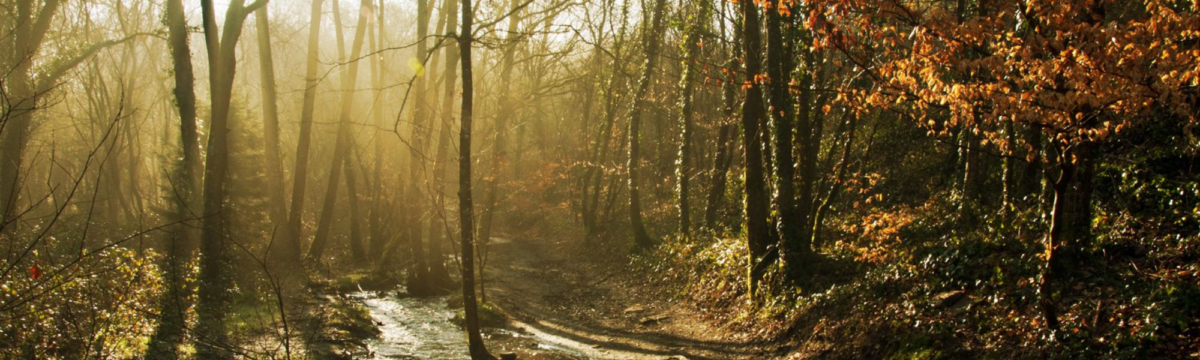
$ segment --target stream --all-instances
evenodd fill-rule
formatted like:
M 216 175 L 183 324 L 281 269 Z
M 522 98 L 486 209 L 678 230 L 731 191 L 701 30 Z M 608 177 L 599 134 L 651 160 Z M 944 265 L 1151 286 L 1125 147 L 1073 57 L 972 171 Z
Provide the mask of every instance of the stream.
M 469 360 L 467 340 L 464 331 L 452 322 L 455 312 L 447 306 L 447 297 L 410 297 L 399 295 L 395 292 L 359 292 L 349 295 L 367 309 L 381 332 L 380 336 L 364 341 L 375 359 L 424 359 Z M 561 338 L 535 330 L 528 330 L 518 327 L 519 332 L 506 329 L 484 328 L 484 338 L 494 354 L 500 352 L 502 347 L 520 347 L 525 352 L 537 353 L 539 358 L 564 359 L 580 359 L 591 358 L 585 345 L 571 342 Z

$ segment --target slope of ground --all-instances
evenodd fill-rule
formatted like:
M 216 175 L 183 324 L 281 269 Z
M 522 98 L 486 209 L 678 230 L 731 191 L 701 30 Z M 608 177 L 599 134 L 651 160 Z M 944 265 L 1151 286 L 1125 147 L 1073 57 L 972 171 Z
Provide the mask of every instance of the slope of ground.
M 564 349 L 581 357 L 595 359 L 741 359 L 764 357 L 763 347 L 748 341 L 749 337 L 707 319 L 704 315 L 647 278 L 642 272 L 631 271 L 628 258 L 618 253 L 605 253 L 600 246 L 585 246 L 576 242 L 523 238 L 519 239 L 495 239 L 489 246 L 490 256 L 487 275 L 488 300 L 510 316 L 517 331 L 530 334 L 547 344 L 496 351 L 513 351 L 525 358 L 538 356 L 538 349 Z

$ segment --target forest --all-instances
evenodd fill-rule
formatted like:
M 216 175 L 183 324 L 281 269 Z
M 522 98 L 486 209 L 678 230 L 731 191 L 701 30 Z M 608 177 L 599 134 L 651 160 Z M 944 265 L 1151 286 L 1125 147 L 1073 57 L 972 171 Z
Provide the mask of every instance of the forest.
M 0 359 L 1195 359 L 1200 357 L 1200 0 L 0 0 L 0 85 Z

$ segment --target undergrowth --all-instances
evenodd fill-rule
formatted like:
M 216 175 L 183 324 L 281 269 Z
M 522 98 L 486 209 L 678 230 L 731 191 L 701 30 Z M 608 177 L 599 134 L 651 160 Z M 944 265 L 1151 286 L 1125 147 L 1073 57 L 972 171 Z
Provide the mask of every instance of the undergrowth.
M 691 238 L 669 237 L 656 251 L 638 257 L 636 263 L 678 285 L 677 292 L 714 319 L 757 339 L 788 344 L 779 356 L 837 358 L 934 359 L 953 358 L 1183 358 L 1200 354 L 1200 288 L 1197 269 L 1200 239 L 1196 232 L 1154 231 L 1154 225 L 1128 216 L 1100 216 L 1092 243 L 1070 258 L 1069 270 L 1055 286 L 1061 326 L 1056 332 L 1046 328 L 1037 306 L 1043 247 L 1042 237 L 1047 224 L 1036 209 L 985 214 L 959 210 L 954 201 L 931 201 L 921 205 L 874 209 L 838 219 L 818 260 L 808 265 L 811 276 L 795 284 L 782 280 L 782 271 L 774 266 L 763 279 L 764 289 L 753 298 L 747 297 L 747 248 L 744 234 L 705 234 Z

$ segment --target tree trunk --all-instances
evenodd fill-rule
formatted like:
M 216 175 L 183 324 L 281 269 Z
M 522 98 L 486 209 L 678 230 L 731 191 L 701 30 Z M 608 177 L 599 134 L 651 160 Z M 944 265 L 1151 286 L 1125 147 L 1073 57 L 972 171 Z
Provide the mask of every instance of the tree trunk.
M 431 289 L 438 288 L 437 293 L 441 293 L 442 286 L 450 284 L 451 280 L 444 261 L 442 242 L 452 239 L 446 239 L 447 219 L 445 215 L 445 190 L 447 186 L 446 175 L 451 149 L 450 144 L 452 130 L 450 125 L 453 120 L 453 101 L 456 88 L 457 70 L 455 66 L 459 60 L 459 54 L 456 46 L 447 46 L 445 50 L 445 59 L 442 83 L 444 87 L 440 112 L 439 131 L 434 168 L 433 179 L 431 184 L 434 195 L 433 208 L 438 214 L 431 214 L 429 224 L 428 264 L 429 274 L 428 282 Z M 453 13 L 455 0 L 448 0 L 447 5 L 447 15 Z M 448 26 L 452 28 L 458 24 L 452 16 L 448 21 Z
M 267 5 L 256 11 L 257 39 L 259 54 L 263 115 L 264 149 L 268 190 L 269 210 L 269 219 L 274 224 L 285 224 L 287 220 L 287 209 L 285 195 L 284 175 L 282 169 L 282 161 L 280 153 L 280 129 L 278 117 L 276 88 L 271 45 L 269 19 Z M 289 226 L 280 226 L 272 239 L 273 243 L 282 238 L 284 243 L 294 237 Z M 284 261 L 289 260 L 281 257 Z
M 167 243 L 163 269 L 165 281 L 165 290 L 159 305 L 161 316 L 149 343 L 147 358 L 157 360 L 171 360 L 179 358 L 179 350 L 186 327 L 186 300 L 190 295 L 190 287 L 186 286 L 184 265 L 195 243 L 195 233 L 183 221 L 191 216 L 197 193 L 196 186 L 199 182 L 199 152 L 197 136 L 194 79 L 182 0 L 168 0 L 166 4 L 165 17 L 169 33 L 169 44 L 172 57 L 175 86 L 173 92 L 180 119 L 180 142 L 182 149 L 182 160 L 176 166 L 178 196 L 173 200 L 175 220 L 182 223 L 173 227 Z
M 1018 186 L 1018 193 L 1013 197 L 1018 201 L 1031 201 L 1027 197 L 1038 195 L 1043 192 L 1041 180 L 1042 176 L 1042 155 L 1043 145 L 1042 134 L 1039 128 L 1029 127 L 1023 131 L 1024 140 L 1031 146 L 1030 152 L 1027 156 L 1028 163 L 1024 166 Z
M 408 293 L 422 295 L 431 293 L 432 289 L 429 285 L 429 270 L 426 260 L 426 254 L 422 241 L 421 230 L 424 225 L 420 222 L 426 209 L 422 207 L 422 195 L 423 163 L 429 147 L 428 140 L 432 128 L 427 101 L 428 85 L 426 79 L 431 72 L 426 71 L 416 77 L 413 87 L 414 94 L 413 117 L 410 152 L 410 181 L 406 195 L 408 206 L 406 235 L 410 259 L 406 282 Z M 428 0 L 418 0 L 417 40 L 417 56 L 423 67 L 428 56 L 427 33 L 432 7 Z M 447 0 L 448 2 L 456 4 L 454 0 Z
M 763 151 L 764 140 L 759 127 L 764 116 L 762 85 L 754 80 L 761 72 L 761 57 L 760 22 L 758 16 L 759 9 L 751 1 L 741 1 L 740 5 L 743 16 L 742 33 L 744 48 L 744 60 L 746 97 L 743 105 L 742 114 L 745 172 L 744 188 L 746 199 L 745 209 L 748 247 L 750 251 L 749 264 L 749 292 L 752 297 L 757 291 L 765 267 L 759 264 L 767 254 L 769 239 L 768 198 L 766 193 Z
M 355 157 L 353 141 L 351 141 L 349 154 L 343 164 L 346 180 L 347 194 L 349 198 L 350 216 L 348 223 L 350 227 L 350 237 L 349 245 L 353 261 L 358 264 L 364 264 L 366 259 L 363 238 L 361 231 L 360 210 L 360 196 L 357 186 L 355 172 L 358 162 L 352 160 L 351 158 Z
M 503 55 L 500 85 L 503 102 L 500 106 L 505 106 L 501 113 L 496 119 L 494 126 L 494 138 L 492 166 L 491 173 L 487 181 L 487 194 L 479 239 L 484 245 L 491 241 L 497 196 L 499 189 L 499 178 L 502 174 L 506 159 L 506 134 L 508 123 L 508 118 L 516 118 L 519 108 L 517 97 L 512 94 L 511 81 L 514 64 L 514 55 L 519 39 L 518 31 L 521 18 L 520 0 L 510 0 L 510 18 L 508 22 L 506 44 Z
M 1046 239 L 1045 253 L 1046 263 L 1042 269 L 1041 279 L 1039 283 L 1039 306 L 1042 312 L 1043 319 L 1050 330 L 1057 330 L 1059 326 L 1055 303 L 1057 298 L 1055 282 L 1058 274 L 1061 270 L 1061 260 L 1056 256 L 1059 248 L 1063 243 L 1068 228 L 1068 199 L 1070 190 L 1074 181 L 1074 165 L 1070 163 L 1069 156 L 1064 154 L 1060 157 L 1058 166 L 1060 173 L 1053 186 L 1055 196 L 1051 216 L 1051 226 Z
M 639 249 L 647 249 L 653 245 L 653 241 L 646 230 L 642 218 L 639 189 L 640 183 L 639 176 L 640 154 L 640 130 L 643 113 L 649 110 L 650 102 L 648 96 L 651 80 L 657 61 L 660 44 L 660 37 L 665 9 L 665 0 L 656 0 L 653 15 L 653 24 L 646 41 L 646 58 L 642 73 L 634 99 L 635 103 L 630 116 L 628 137 L 629 141 L 629 154 L 627 166 L 628 176 L 630 223 L 633 234 L 635 247 Z
M 723 79 L 722 94 L 724 105 L 722 112 L 721 124 L 718 130 L 718 136 L 716 153 L 713 160 L 713 169 L 711 173 L 709 190 L 705 212 L 705 226 L 710 229 L 716 229 L 719 214 L 725 193 L 728 173 L 734 157 L 734 141 L 736 137 L 736 128 L 737 124 L 733 122 L 736 112 L 736 100 L 737 72 L 732 70 L 739 68 L 738 59 L 741 53 L 741 49 L 737 45 L 739 39 L 738 32 L 734 30 L 734 40 L 732 45 L 726 45 L 726 51 L 729 57 L 724 69 L 731 69 L 729 77 Z M 721 33 L 725 33 L 724 24 L 722 21 Z M 722 18 L 726 16 L 722 5 Z
M 458 36 L 461 58 L 462 80 L 462 97 L 460 138 L 459 181 L 459 208 L 460 216 L 462 279 L 464 308 L 470 355 L 473 360 L 490 360 L 495 359 L 486 348 L 481 335 L 475 294 L 474 275 L 474 233 L 475 229 L 472 194 L 472 171 L 471 148 L 473 84 L 471 51 L 472 41 L 472 11 L 471 0 L 462 0 L 462 28 Z
M 349 70 L 342 76 L 342 104 L 338 124 L 338 129 L 322 212 L 312 246 L 307 256 L 309 260 L 320 261 L 327 244 L 333 221 L 333 217 L 342 167 L 352 142 L 350 131 L 350 117 L 356 94 L 355 87 L 357 83 L 359 60 L 365 35 L 367 16 L 360 15 L 352 45 L 348 64 Z M 334 8 L 334 18 L 338 20 L 340 11 L 335 0 L 332 4 Z M 338 34 L 337 38 L 341 38 L 340 21 L 335 21 L 335 29 Z M 339 50 L 340 63 L 346 64 L 347 58 Z M 361 7 L 370 7 L 370 0 L 362 0 Z
M 225 184 L 228 166 L 228 123 L 233 82 L 236 69 L 236 47 L 246 15 L 264 5 L 265 1 L 257 1 L 248 7 L 243 6 L 243 0 L 232 0 L 226 13 L 223 31 L 218 35 L 212 0 L 202 0 L 204 32 L 209 59 L 211 104 L 212 108 L 204 181 L 204 215 L 201 232 L 201 250 L 196 332 L 196 357 L 207 359 L 231 359 L 233 355 L 228 348 L 228 331 L 225 319 L 233 301 L 228 289 L 232 286 L 230 257 L 226 252 L 228 239 L 227 222 L 231 215 L 225 211 Z
M 371 201 L 370 217 L 369 222 L 370 230 L 369 257 L 375 261 L 379 261 L 386 247 L 388 237 L 384 234 L 383 215 L 385 207 L 382 192 L 383 155 L 384 156 L 382 139 L 384 135 L 383 127 L 382 94 L 384 70 L 382 55 L 376 54 L 383 46 L 384 33 L 383 28 L 382 0 L 380 0 L 380 4 L 376 5 L 376 18 L 374 30 L 369 38 L 371 55 L 370 62 L 372 73 L 372 85 L 374 89 L 373 112 L 373 118 L 375 126 L 373 130 L 374 155 L 373 178 L 370 191 Z
M 18 210 L 23 179 L 20 173 L 23 162 L 24 151 L 27 146 L 32 128 L 33 113 L 37 110 L 42 92 L 38 91 L 32 75 L 35 58 L 56 13 L 61 4 L 61 0 L 50 0 L 45 2 L 40 10 L 35 12 L 33 0 L 17 0 L 16 5 L 16 16 L 14 30 L 6 36 L 12 40 L 10 64 L 12 71 L 5 76 L 9 92 L 8 118 L 2 129 L 0 141 L 0 230 L 9 235 L 15 233 L 17 215 L 22 212 Z
M 680 84 L 680 142 L 676 175 L 678 179 L 677 197 L 678 201 L 679 223 L 678 232 L 686 238 L 690 238 L 690 213 L 689 188 L 692 170 L 692 148 L 694 105 L 694 91 L 701 49 L 700 44 L 700 37 L 708 21 L 710 9 L 707 0 L 700 0 L 696 9 L 695 20 L 688 25 L 688 33 L 685 42 L 685 52 L 684 68 Z
M 793 146 L 792 124 L 794 113 L 790 100 L 791 60 L 791 50 L 785 44 L 784 37 L 785 27 L 783 17 L 776 7 L 785 6 L 776 1 L 765 3 L 767 16 L 767 62 L 769 81 L 770 118 L 774 124 L 775 132 L 774 158 L 776 182 L 774 202 L 779 218 L 776 224 L 780 239 L 780 249 L 784 266 L 792 280 L 796 280 L 798 274 L 810 252 L 809 239 L 802 236 L 804 224 L 808 224 L 806 211 L 798 211 L 795 200 Z M 806 67 L 801 84 L 801 101 L 811 98 L 811 86 L 812 70 Z M 808 103 L 802 102 L 801 120 L 809 123 Z M 802 159 L 811 158 L 813 154 L 810 149 L 806 149 Z M 809 135 L 803 129 L 798 136 L 804 138 Z M 807 207 L 809 203 L 801 202 L 800 208 Z M 812 128 L 807 125 L 802 125 L 805 130 Z
M 627 26 L 628 2 L 624 2 L 621 25 L 614 46 L 613 53 L 615 57 L 612 62 L 606 94 L 605 119 L 602 128 L 602 135 L 597 139 L 591 162 L 590 175 L 585 176 L 585 180 L 589 185 L 585 184 L 585 194 L 590 191 L 590 206 L 584 214 L 584 222 L 589 235 L 595 235 L 599 226 L 598 215 L 600 207 L 600 194 L 603 187 L 604 169 L 608 156 L 608 151 L 613 138 L 618 102 L 617 89 L 621 80 L 620 76 L 622 62 L 617 60 L 621 57 Z M 616 193 L 610 186 L 610 194 Z
M 1076 164 L 1076 174 L 1068 195 L 1068 211 L 1066 232 L 1063 245 L 1068 249 L 1069 256 L 1075 256 L 1093 236 L 1091 230 L 1093 214 L 1091 203 L 1093 188 L 1093 180 L 1095 176 L 1097 143 L 1083 143 L 1076 146 L 1075 154 Z
M 824 219 L 831 210 L 831 206 L 836 200 L 841 191 L 842 184 L 844 180 L 850 164 L 850 157 L 854 142 L 858 123 L 855 116 L 847 116 L 848 127 L 846 139 L 842 149 L 841 157 L 836 166 L 836 174 L 830 181 L 826 195 L 816 208 L 813 215 L 812 245 L 814 249 L 819 249 L 823 244 L 823 238 L 822 236 Z
M 300 132 L 297 146 L 295 170 L 293 176 L 292 199 L 288 222 L 289 232 L 292 236 L 281 249 L 283 257 L 289 261 L 298 262 L 302 251 L 303 241 L 302 219 L 304 210 L 308 172 L 308 159 L 312 134 L 312 121 L 316 95 L 316 88 L 321 80 L 317 72 L 319 48 L 322 0 L 312 0 L 309 25 L 309 32 L 305 79 L 305 87 L 303 96 L 300 123 Z

